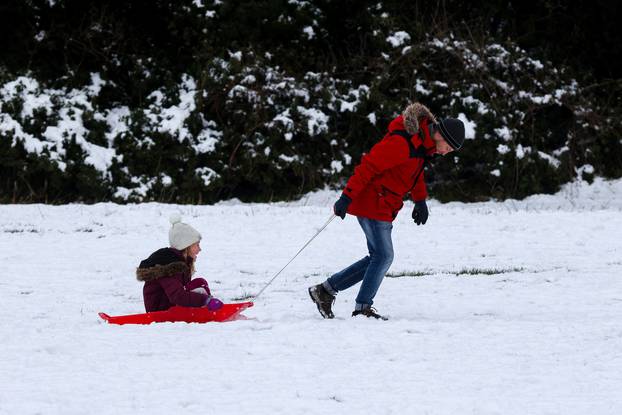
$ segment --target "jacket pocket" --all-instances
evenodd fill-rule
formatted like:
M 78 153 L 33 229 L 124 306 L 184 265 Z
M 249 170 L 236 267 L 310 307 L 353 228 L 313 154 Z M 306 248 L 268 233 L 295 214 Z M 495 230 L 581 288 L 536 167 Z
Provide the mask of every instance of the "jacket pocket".
M 382 185 L 379 194 L 379 203 L 381 210 L 388 212 L 391 216 L 391 217 L 395 218 L 403 206 L 403 196 L 389 189 Z

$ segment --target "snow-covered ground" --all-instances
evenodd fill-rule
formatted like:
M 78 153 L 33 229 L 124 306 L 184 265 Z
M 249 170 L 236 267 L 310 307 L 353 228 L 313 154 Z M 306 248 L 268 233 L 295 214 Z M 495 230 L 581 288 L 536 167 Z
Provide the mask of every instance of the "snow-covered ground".
M 133 275 L 139 260 L 167 243 L 168 217 L 176 211 L 204 234 L 197 275 L 208 278 L 213 292 L 228 301 L 256 293 L 328 219 L 336 193 L 318 191 L 295 203 L 261 204 L 222 203 L 214 206 L 134 205 L 0 205 L 1 313 L 0 320 L 0 414 L 276 414 L 320 413 L 433 414 L 620 414 L 622 405 L 622 181 L 597 182 L 593 185 L 573 184 L 554 196 L 537 196 L 518 202 L 441 205 L 432 201 L 429 224 L 417 228 L 410 219 L 411 205 L 407 204 L 393 227 L 396 259 L 377 296 L 375 306 L 391 320 L 384 322 L 350 317 L 357 287 L 339 294 L 335 307 L 336 320 L 322 320 L 305 289 L 366 254 L 363 235 L 354 219 L 336 220 L 292 263 L 246 314 L 249 320 L 218 324 L 165 323 L 147 326 L 106 325 L 96 314 L 101 310 L 113 315 L 143 312 L 141 285 Z

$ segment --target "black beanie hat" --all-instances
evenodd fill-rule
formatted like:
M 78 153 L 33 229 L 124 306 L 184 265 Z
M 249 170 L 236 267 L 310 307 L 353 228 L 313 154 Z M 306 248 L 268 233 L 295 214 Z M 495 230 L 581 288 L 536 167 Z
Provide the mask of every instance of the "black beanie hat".
M 437 125 L 439 131 L 446 142 L 455 150 L 461 149 L 465 136 L 465 130 L 463 122 L 461 120 L 453 118 L 447 118 L 439 121 Z

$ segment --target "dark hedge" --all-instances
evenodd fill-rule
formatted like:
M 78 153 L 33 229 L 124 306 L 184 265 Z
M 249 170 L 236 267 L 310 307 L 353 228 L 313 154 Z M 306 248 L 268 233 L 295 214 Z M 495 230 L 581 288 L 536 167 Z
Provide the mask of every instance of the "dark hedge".
M 0 8 L 0 202 L 40 202 L 155 201 L 186 203 L 208 203 L 233 197 L 248 201 L 290 199 L 326 185 L 340 187 L 364 152 L 381 138 L 389 121 L 411 101 L 425 102 L 438 116 L 459 116 L 474 127 L 464 150 L 430 166 L 428 177 L 432 196 L 443 201 L 521 198 L 534 193 L 552 193 L 571 180 L 622 177 L 621 107 L 619 6 L 612 1 L 515 3 L 499 2 L 308 1 L 302 0 L 225 1 L 189 0 L 96 1 L 92 0 L 4 1 Z

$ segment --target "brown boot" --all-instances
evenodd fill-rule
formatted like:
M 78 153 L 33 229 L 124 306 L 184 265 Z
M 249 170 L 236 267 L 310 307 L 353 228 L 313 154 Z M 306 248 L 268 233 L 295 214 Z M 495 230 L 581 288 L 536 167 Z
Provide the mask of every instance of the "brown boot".
M 388 317 L 382 316 L 378 314 L 376 310 L 372 307 L 368 307 L 360 310 L 355 310 L 352 314 L 353 317 L 359 315 L 363 315 L 367 317 L 373 317 L 384 321 L 388 320 Z
M 309 294 L 312 300 L 316 305 L 323 318 L 331 319 L 335 317 L 332 311 L 332 306 L 335 300 L 335 296 L 329 293 L 326 289 L 321 283 L 317 285 L 313 286 L 308 289 Z

